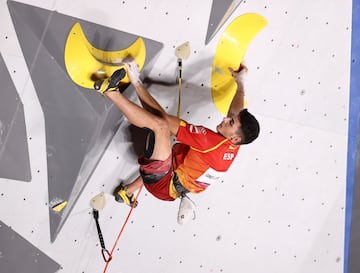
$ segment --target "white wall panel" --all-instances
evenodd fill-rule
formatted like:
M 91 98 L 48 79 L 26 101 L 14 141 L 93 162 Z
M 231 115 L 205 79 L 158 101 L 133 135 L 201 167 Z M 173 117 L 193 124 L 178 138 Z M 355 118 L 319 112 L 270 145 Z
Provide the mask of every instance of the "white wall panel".
M 177 60 L 174 53 L 176 47 L 186 41 L 190 41 L 191 53 L 189 60 L 183 61 L 182 117 L 198 124 L 205 123 L 214 128 L 222 117 L 211 102 L 210 86 L 212 61 L 219 36 L 229 22 L 242 13 L 256 12 L 266 17 L 269 24 L 252 42 L 245 59 L 249 71 L 246 80 L 246 95 L 249 109 L 261 120 L 261 135 L 254 144 L 242 147 L 236 161 L 221 183 L 214 185 L 203 193 L 192 197 L 197 204 L 197 219 L 184 226 L 176 225 L 178 201 L 169 203 L 156 200 L 144 188 L 139 198 L 139 205 L 134 211 L 117 246 L 107 272 L 174 272 L 208 272 L 293 273 L 342 272 L 343 266 L 347 131 L 348 114 L 351 19 L 351 1 L 264 1 L 244 1 L 210 43 L 205 47 L 205 39 L 212 1 L 168 1 L 162 0 L 118 1 L 29 1 L 22 2 L 93 22 L 162 42 L 164 46 L 150 74 L 151 78 L 173 83 L 173 87 L 153 85 L 150 91 L 174 114 L 177 106 Z M 111 249 L 129 209 L 115 202 L 110 194 L 120 179 L 131 180 L 137 173 L 136 157 L 133 152 L 127 129 L 127 124 L 123 124 L 96 169 L 55 242 L 50 244 L 48 216 L 46 151 L 43 115 L 17 40 L 16 34 L 8 12 L 6 1 L 2 0 L 0 12 L 0 47 L 12 78 L 24 105 L 32 174 L 32 182 L 25 184 L 0 178 L 0 219 L 60 264 L 64 273 L 102 272 L 105 265 L 102 259 L 95 224 L 91 214 L 90 199 L 100 192 L 105 191 L 107 203 L 105 209 L 100 212 L 100 221 L 107 248 Z

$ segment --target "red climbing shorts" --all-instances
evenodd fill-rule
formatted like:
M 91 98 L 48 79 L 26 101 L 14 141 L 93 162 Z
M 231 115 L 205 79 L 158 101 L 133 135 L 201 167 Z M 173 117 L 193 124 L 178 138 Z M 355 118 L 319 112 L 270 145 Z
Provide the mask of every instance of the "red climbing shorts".
M 169 201 L 174 201 L 175 199 L 174 192 L 172 184 L 172 154 L 167 159 L 163 161 L 159 160 L 152 160 L 146 159 L 143 155 L 139 155 L 138 162 L 140 165 L 140 173 L 143 179 L 145 188 L 153 195 L 157 198 L 162 200 Z M 172 191 L 172 197 L 170 194 Z

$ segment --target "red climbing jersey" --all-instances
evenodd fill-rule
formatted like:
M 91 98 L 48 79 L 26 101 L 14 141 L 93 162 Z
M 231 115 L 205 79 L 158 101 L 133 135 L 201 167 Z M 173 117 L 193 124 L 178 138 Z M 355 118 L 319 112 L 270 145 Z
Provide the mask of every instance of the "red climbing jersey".
M 193 193 L 198 193 L 204 190 L 212 183 L 220 179 L 223 174 L 227 171 L 237 154 L 240 146 L 238 145 L 234 145 L 232 142 L 221 135 L 203 126 L 196 126 L 181 120 L 177 135 L 177 139 L 180 143 L 175 144 L 173 148 L 173 165 L 181 183 L 186 189 Z

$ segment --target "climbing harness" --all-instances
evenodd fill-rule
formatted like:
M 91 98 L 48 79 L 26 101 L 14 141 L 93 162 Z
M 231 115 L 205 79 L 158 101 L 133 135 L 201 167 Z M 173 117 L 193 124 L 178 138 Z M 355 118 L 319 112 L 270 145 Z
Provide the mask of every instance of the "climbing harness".
M 187 192 L 188 193 L 190 192 L 181 184 L 177 174 L 174 170 L 173 172 L 173 183 L 176 190 L 180 195 L 182 197 L 186 196 Z

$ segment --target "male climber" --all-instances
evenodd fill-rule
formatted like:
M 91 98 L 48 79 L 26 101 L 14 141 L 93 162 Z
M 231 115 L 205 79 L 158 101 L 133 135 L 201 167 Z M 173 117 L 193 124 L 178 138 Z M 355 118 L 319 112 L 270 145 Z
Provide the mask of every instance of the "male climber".
M 134 60 L 125 63 L 127 73 L 141 103 L 142 107 L 129 100 L 119 92 L 113 92 L 109 91 L 102 93 L 114 103 L 133 125 L 147 129 L 148 133 L 145 150 L 138 158 L 140 176 L 128 185 L 121 184 L 114 193 L 116 200 L 131 206 L 135 204 L 134 192 L 144 185 L 146 189 L 156 197 L 162 200 L 172 201 L 180 197 L 186 203 L 179 210 L 192 208 L 193 202 L 186 197 L 187 192 L 199 193 L 206 189 L 210 184 L 218 180 L 228 169 L 235 158 L 241 145 L 250 143 L 256 139 L 259 133 L 259 124 L 255 117 L 244 108 L 244 96 L 243 77 L 247 70 L 243 64 L 237 72 L 229 68 L 237 84 L 237 89 L 229 108 L 227 115 L 216 128 L 216 132 L 205 127 L 191 124 L 175 116 L 168 114 L 150 94 L 140 79 L 140 72 Z M 178 220 L 180 224 L 188 220 L 189 215 L 183 215 L 190 212 L 179 211 Z M 176 136 L 177 143 L 172 147 L 171 135 Z M 116 83 L 116 77 L 112 76 L 113 83 Z

